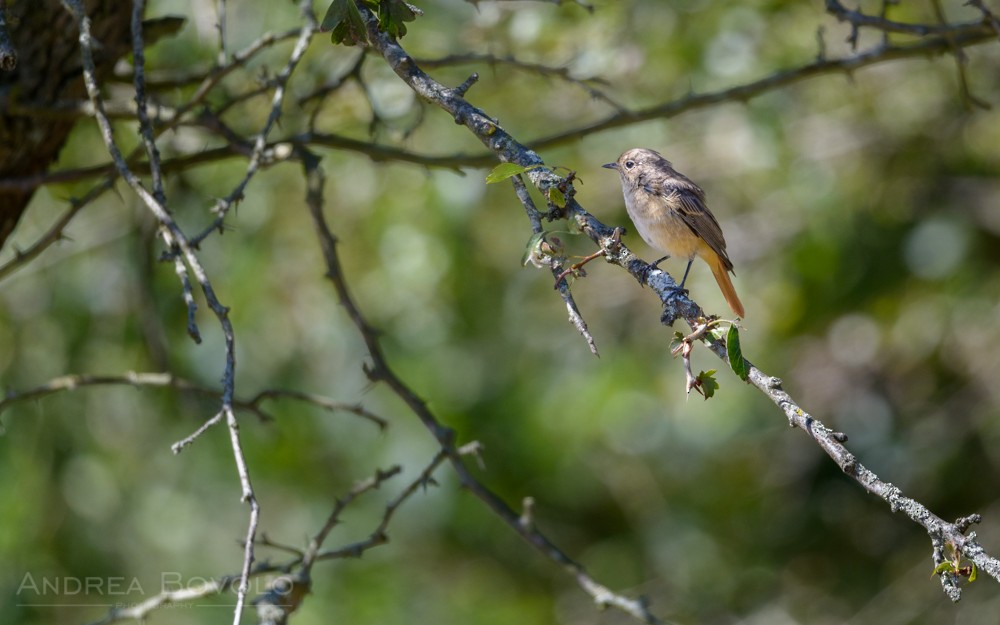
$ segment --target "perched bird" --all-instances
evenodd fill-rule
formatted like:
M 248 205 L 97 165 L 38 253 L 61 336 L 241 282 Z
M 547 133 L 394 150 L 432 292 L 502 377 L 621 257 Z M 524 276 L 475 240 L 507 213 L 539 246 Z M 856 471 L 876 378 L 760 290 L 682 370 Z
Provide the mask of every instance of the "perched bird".
M 744 317 L 744 310 L 728 274 L 733 271 L 733 265 L 726 253 L 726 244 L 720 225 L 706 205 L 704 191 L 687 177 L 675 170 L 670 162 L 655 150 L 635 148 L 623 153 L 617 160 L 602 167 L 617 170 L 620 176 L 627 211 L 642 238 L 651 246 L 668 255 L 652 263 L 654 267 L 670 256 L 688 258 L 688 264 L 680 285 L 682 289 L 694 258 L 698 256 L 708 264 L 729 306 L 738 317 Z

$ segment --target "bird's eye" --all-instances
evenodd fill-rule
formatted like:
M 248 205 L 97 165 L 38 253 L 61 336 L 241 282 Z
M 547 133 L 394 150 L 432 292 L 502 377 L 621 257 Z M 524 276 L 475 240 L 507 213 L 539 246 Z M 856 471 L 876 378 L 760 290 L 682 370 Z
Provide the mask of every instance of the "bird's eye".
M 627 160 L 629 161 L 626 161 L 624 165 L 625 165 L 626 169 L 631 169 L 635 166 L 635 162 L 631 160 Z

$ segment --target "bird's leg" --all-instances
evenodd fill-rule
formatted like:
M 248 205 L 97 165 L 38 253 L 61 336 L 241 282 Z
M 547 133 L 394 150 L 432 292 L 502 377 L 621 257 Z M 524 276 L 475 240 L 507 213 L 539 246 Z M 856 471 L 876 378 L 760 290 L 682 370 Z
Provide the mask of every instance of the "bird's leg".
M 679 286 L 680 290 L 685 290 L 684 285 L 692 264 L 693 262 L 693 258 L 691 258 L 688 263 L 684 274 Z
M 660 258 L 654 262 L 650 265 L 652 271 L 653 268 L 654 269 L 658 268 L 658 265 L 672 256 L 668 255 L 667 255 Z
M 684 285 L 692 264 L 693 259 L 689 259 L 686 269 L 680 284 L 675 286 L 674 290 L 683 295 L 688 295 L 688 290 L 684 288 Z

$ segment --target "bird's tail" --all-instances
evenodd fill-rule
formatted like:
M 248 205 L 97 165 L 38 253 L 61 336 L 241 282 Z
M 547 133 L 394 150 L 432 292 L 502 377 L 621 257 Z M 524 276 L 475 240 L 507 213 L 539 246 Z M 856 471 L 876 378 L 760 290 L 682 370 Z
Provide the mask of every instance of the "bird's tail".
M 724 262 L 721 256 L 713 252 L 705 259 L 711 270 L 728 304 L 737 317 L 743 318 L 745 314 L 744 308 L 736 292 L 727 270 Z

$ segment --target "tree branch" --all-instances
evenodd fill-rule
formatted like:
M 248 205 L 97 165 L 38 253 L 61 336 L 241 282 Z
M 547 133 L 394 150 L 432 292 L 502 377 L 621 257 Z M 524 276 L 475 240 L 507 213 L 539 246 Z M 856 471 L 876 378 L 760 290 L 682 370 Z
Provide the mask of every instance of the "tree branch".
M 435 483 L 432 475 L 447 456 L 443 451 L 439 451 L 417 477 L 387 503 L 375 527 L 366 539 L 332 549 L 322 550 L 332 530 L 338 525 L 343 514 L 349 506 L 362 496 L 380 488 L 382 484 L 401 473 L 402 467 L 395 465 L 386 470 L 377 469 L 374 475 L 355 484 L 344 497 L 337 498 L 325 523 L 310 540 L 304 550 L 275 543 L 262 534 L 256 541 L 256 546 L 275 548 L 293 555 L 292 559 L 281 564 L 261 563 L 253 566 L 250 577 L 276 573 L 282 574 L 271 580 L 266 590 L 254 600 L 260 622 L 283 622 L 299 605 L 311 588 L 311 571 L 316 562 L 361 557 L 365 552 L 388 542 L 388 527 L 397 510 L 419 490 Z M 230 589 L 240 579 L 240 575 L 227 575 L 193 587 L 163 592 L 137 604 L 124 608 L 113 608 L 103 618 L 91 625 L 106 625 L 127 620 L 144 621 L 155 611 L 165 606 L 220 594 Z M 465 446 L 458 453 L 474 453 L 473 446 Z
M 96 70 L 93 58 L 93 44 L 88 17 L 84 13 L 80 0 L 64 0 L 64 6 L 71 12 L 78 27 L 85 86 L 89 98 L 95 109 L 95 118 L 100 129 L 102 138 L 119 174 L 154 214 L 161 225 L 160 232 L 169 249 L 178 251 L 176 266 L 184 285 L 188 271 L 181 264 L 181 257 L 194 274 L 210 307 L 220 323 L 225 341 L 225 364 L 220 415 L 225 415 L 229 431 L 231 444 L 242 490 L 242 500 L 249 504 L 250 512 L 247 533 L 247 541 L 234 616 L 234 625 L 238 625 L 248 590 L 249 575 L 253 560 L 253 542 L 259 519 L 259 508 L 250 479 L 238 432 L 238 426 L 232 405 L 235 388 L 235 336 L 228 314 L 230 310 L 219 301 L 205 271 L 192 246 L 167 209 L 161 188 L 154 188 L 153 195 L 143 187 L 141 182 L 130 169 L 114 139 L 111 124 L 105 114 L 96 77 Z M 141 28 L 136 29 L 133 20 L 133 41 L 137 50 L 142 48 Z M 156 151 L 146 142 L 152 166 L 156 167 Z M 137 71 L 136 80 L 142 82 L 142 67 Z M 138 11 L 142 9 L 142 0 L 136 0 Z M 218 420 L 218 415 L 208 422 Z M 135 60 L 141 63 L 141 56 Z
M 886 32 L 906 34 L 919 36 L 959 34 L 983 26 L 982 21 L 951 24 L 947 23 L 933 24 L 926 24 L 906 23 L 889 20 L 882 16 L 878 17 L 865 14 L 859 10 L 849 10 L 838 0 L 826 0 L 826 10 L 840 21 L 849 23 L 856 28 L 861 27 L 869 27 Z
M 649 611 L 644 599 L 632 599 L 617 594 L 595 581 L 582 566 L 570 558 L 547 537 L 532 525 L 521 523 L 521 517 L 497 495 L 476 479 L 464 462 L 462 448 L 456 446 L 454 431 L 441 424 L 425 402 L 394 373 L 382 351 L 376 330 L 369 324 L 350 294 L 337 251 L 337 239 L 330 230 L 323 213 L 323 196 L 324 178 L 317 156 L 304 152 L 301 155 L 307 182 L 306 202 L 312 217 L 327 270 L 326 276 L 331 281 L 340 301 L 365 343 L 372 361 L 371 365 L 365 367 L 365 372 L 372 381 L 385 383 L 407 406 L 436 440 L 459 479 L 461 485 L 479 499 L 495 514 L 526 541 L 549 559 L 563 567 L 594 600 L 600 606 L 614 606 L 647 623 L 654 625 L 662 622 Z
M 590 134 L 656 119 L 668 119 L 687 112 L 727 102 L 746 101 L 770 91 L 786 87 L 809 78 L 836 73 L 850 74 L 856 70 L 884 62 L 946 54 L 954 50 L 985 43 L 997 37 L 996 21 L 985 18 L 983 22 L 954 25 L 944 28 L 927 26 L 930 33 L 948 33 L 951 39 L 940 36 L 905 45 L 883 45 L 863 53 L 836 59 L 819 58 L 811 63 L 776 73 L 758 80 L 713 92 L 695 93 L 638 110 L 620 110 L 600 120 L 527 142 L 527 146 L 534 150 L 548 149 L 575 141 Z M 456 170 L 472 167 L 486 167 L 495 162 L 494 153 L 438 155 L 423 154 L 389 146 L 328 133 L 309 131 L 287 137 L 267 144 L 268 151 L 287 145 L 310 148 L 321 146 L 366 154 L 377 162 L 398 161 L 429 167 Z M 233 57 L 229 64 L 213 70 L 203 78 L 196 75 L 177 79 L 177 84 L 201 83 L 190 101 L 174 109 L 159 133 L 175 126 L 227 75 L 261 51 L 280 41 L 301 36 L 301 29 L 296 29 L 278 35 L 266 34 Z M 64 170 L 35 175 L 0 179 L 0 191 L 32 189 L 42 184 L 62 183 L 116 173 L 113 162 L 105 165 Z M 230 144 L 196 153 L 164 160 L 163 167 L 165 173 L 180 171 L 198 165 L 244 154 Z M 129 157 L 129 163 L 137 173 L 148 173 L 148 166 Z M 115 110 L 122 113 L 130 109 L 128 104 L 118 104 Z M 304 96 L 303 103 L 313 96 Z
M 946 54 L 952 51 L 952 45 L 963 48 L 991 41 L 996 35 L 988 24 L 974 24 L 950 31 L 951 40 L 942 36 L 924 40 L 917 43 L 900 45 L 883 45 L 869 51 L 837 59 L 820 58 L 811 63 L 788 70 L 777 72 L 759 80 L 717 91 L 698 94 L 693 93 L 685 97 L 642 109 L 615 114 L 592 123 L 531 141 L 528 145 L 535 150 L 551 148 L 600 131 L 623 127 L 654 119 L 668 119 L 687 112 L 715 105 L 724 102 L 743 102 L 768 92 L 819 76 L 837 73 L 850 74 L 859 69 L 890 61 Z
M 22 392 L 8 391 L 0 403 L 0 415 L 14 404 L 39 399 L 64 392 L 71 392 L 81 388 L 96 386 L 121 386 L 170 388 L 192 394 L 215 398 L 221 397 L 221 390 L 200 385 L 170 373 L 144 372 L 129 372 L 123 375 L 95 375 L 85 374 L 60 376 L 34 388 Z M 273 421 L 274 417 L 263 409 L 261 405 L 267 399 L 291 399 L 313 405 L 329 412 L 348 412 L 373 423 L 382 431 L 388 427 L 387 420 L 369 411 L 360 404 L 341 402 L 315 394 L 285 389 L 265 389 L 248 399 L 233 398 L 233 409 L 248 411 L 264 421 Z
M 866 490 L 887 502 L 893 512 L 899 511 L 928 531 L 935 549 L 935 564 L 939 564 L 940 543 L 949 544 L 989 575 L 1000 581 L 1000 561 L 986 553 L 973 534 L 965 535 L 962 529 L 968 526 L 948 523 L 933 514 L 917 501 L 904 497 L 900 491 L 860 464 L 831 430 L 803 410 L 781 387 L 780 379 L 769 376 L 751 365 L 750 382 L 784 411 L 790 424 L 803 430 L 851 477 Z M 398 42 L 378 30 L 376 17 L 366 10 L 362 12 L 367 23 L 369 40 L 399 77 L 421 96 L 439 107 L 468 129 L 501 160 L 532 168 L 526 173 L 541 193 L 546 197 L 550 188 L 559 184 L 561 178 L 543 166 L 537 154 L 504 131 L 493 118 L 471 104 L 458 93 L 433 80 L 419 68 Z M 647 284 L 665 305 L 661 321 L 668 326 L 680 317 L 694 330 L 706 316 L 701 307 L 680 291 L 672 277 L 640 260 L 614 234 L 614 230 L 599 221 L 581 207 L 570 193 L 565 212 L 604 251 L 606 260 L 626 270 L 642 284 Z M 849 63 L 819 61 L 812 67 L 821 68 L 851 64 L 855 66 L 886 59 L 874 52 L 852 58 Z M 958 601 L 961 591 L 955 573 L 944 571 L 940 575 L 942 585 L 951 600 Z M 789 80 L 793 75 L 779 75 L 753 86 L 745 86 L 728 92 L 748 96 L 767 85 Z M 979 41 L 994 35 L 988 25 L 977 26 L 974 34 L 950 34 L 954 41 Z M 378 368 L 399 393 L 411 394 L 390 372 L 377 351 L 372 351 Z M 703 340 L 721 360 L 728 362 L 724 341 L 704 336 Z M 920 44 L 922 50 L 948 51 L 950 44 L 943 37 Z M 358 329 L 366 335 L 370 350 L 378 348 L 371 330 L 362 321 Z M 909 46 L 888 54 L 910 53 L 916 48 Z M 424 409 L 423 402 L 415 401 L 411 407 L 416 411 Z M 491 505 L 500 517 L 507 520 L 504 511 Z M 596 130 L 602 124 L 595 124 L 588 132 Z M 796 81 L 807 74 L 794 74 Z M 342 302 L 348 296 L 343 288 Z
M 313 33 L 318 27 L 311 8 L 312 2 L 303 0 L 300 11 L 306 24 L 300 31 L 294 48 L 286 64 L 278 74 L 274 81 L 274 93 L 270 110 L 266 121 L 263 127 L 253 140 L 253 146 L 244 176 L 227 197 L 218 201 L 213 209 L 217 216 L 214 222 L 199 235 L 192 239 L 195 245 L 215 230 L 220 230 L 228 211 L 237 201 L 242 200 L 244 191 L 251 179 L 261 167 L 264 160 L 264 153 L 267 147 L 266 139 L 280 115 L 287 82 L 307 49 Z M 223 16 L 220 15 L 220 45 L 225 45 L 224 29 L 222 24 Z M 220 53 L 220 60 L 225 61 L 224 47 Z M 224 10 L 224 2 L 220 1 L 220 10 Z

